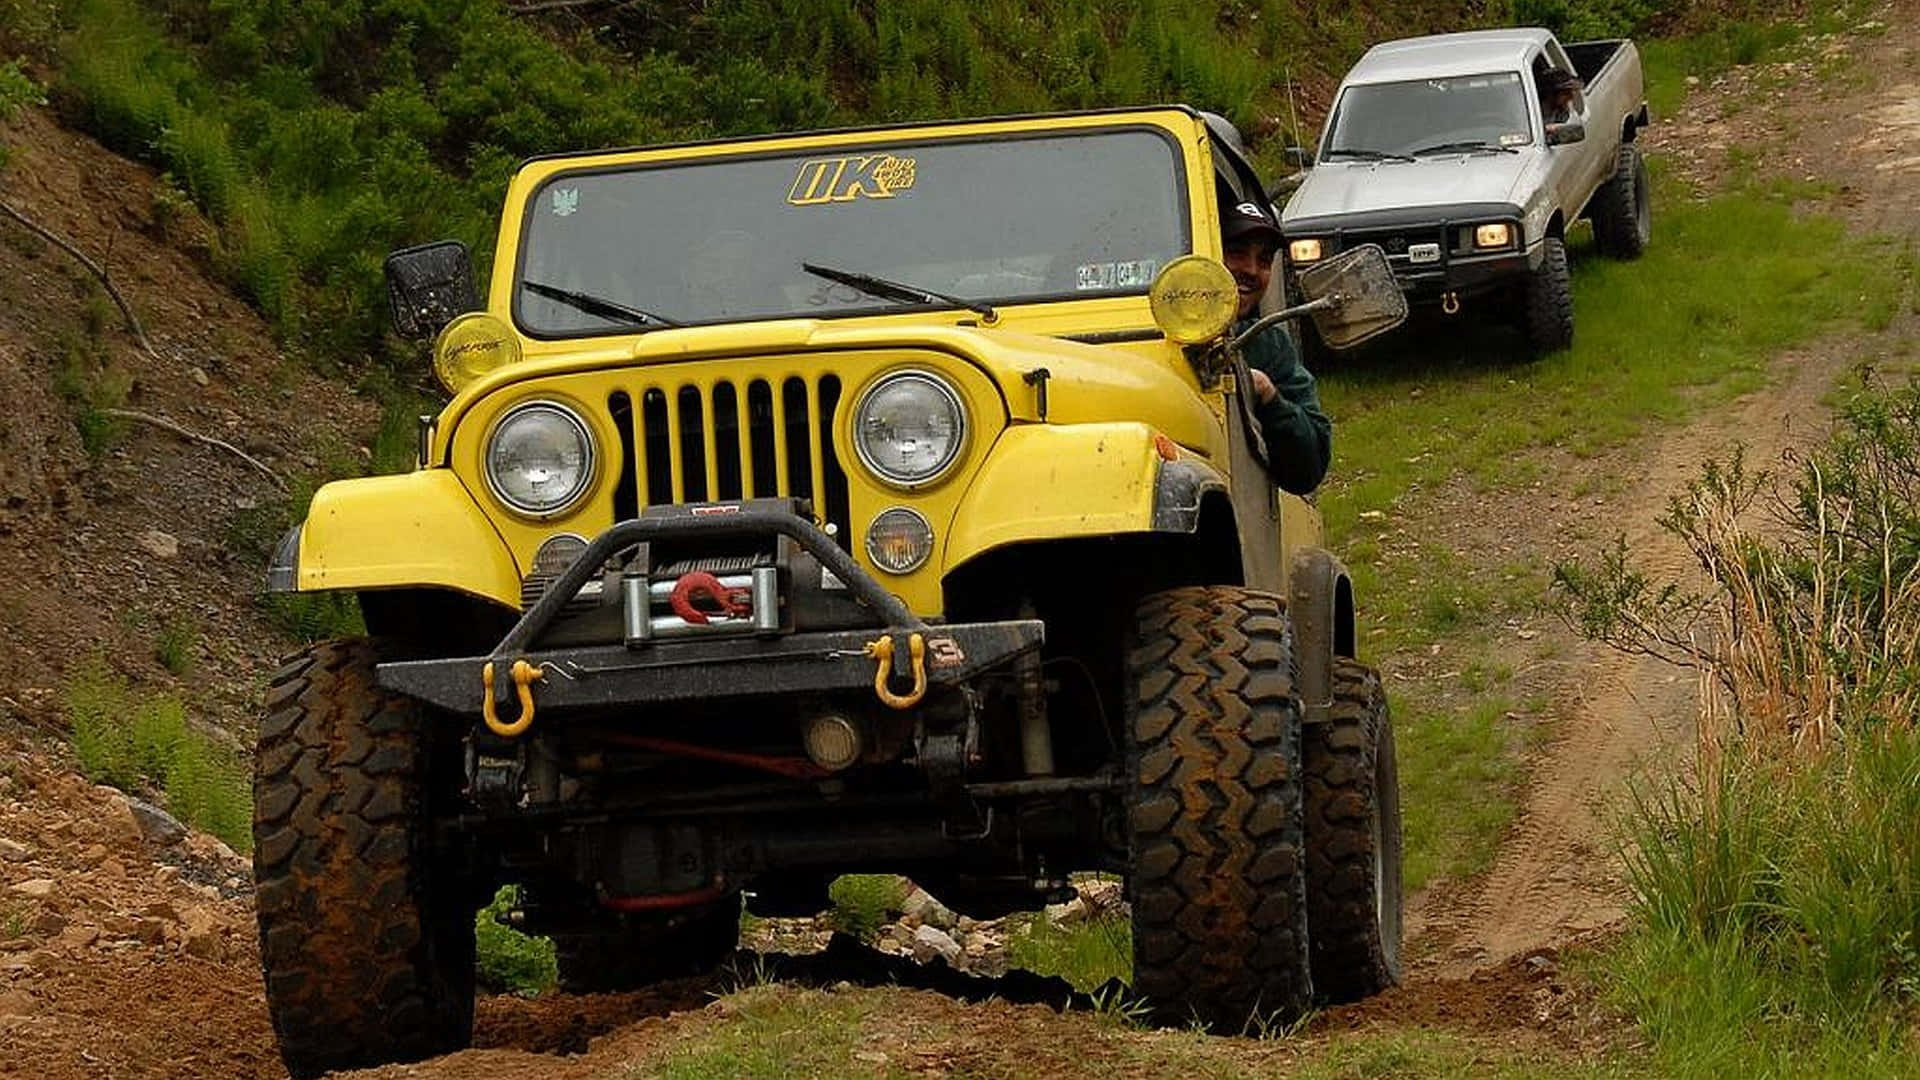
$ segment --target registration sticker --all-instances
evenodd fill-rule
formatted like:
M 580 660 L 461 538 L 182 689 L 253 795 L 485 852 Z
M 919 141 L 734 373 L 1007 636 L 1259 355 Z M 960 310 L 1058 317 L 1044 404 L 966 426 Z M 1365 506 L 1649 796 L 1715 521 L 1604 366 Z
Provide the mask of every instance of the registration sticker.
M 1153 259 L 1142 260 L 1103 262 L 1080 265 L 1077 269 L 1076 280 L 1076 291 L 1084 291 L 1140 288 L 1149 286 L 1158 267 Z
M 1530 142 L 1530 136 L 1523 132 L 1518 133 L 1506 133 L 1501 135 L 1498 141 L 1501 146 L 1513 146 L 1524 145 Z

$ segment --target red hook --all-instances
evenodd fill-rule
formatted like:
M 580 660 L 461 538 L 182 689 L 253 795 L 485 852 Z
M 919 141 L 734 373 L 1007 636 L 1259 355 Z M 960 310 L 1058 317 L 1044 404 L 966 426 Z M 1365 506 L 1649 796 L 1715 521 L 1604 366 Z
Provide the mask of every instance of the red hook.
M 743 618 L 751 613 L 751 591 L 746 589 L 730 589 L 724 586 L 714 574 L 704 571 L 694 571 L 683 575 L 678 579 L 669 598 L 670 605 L 675 614 L 690 624 L 707 625 L 714 614 Z M 719 607 L 717 611 L 704 610 L 694 605 L 694 598 L 702 595 Z

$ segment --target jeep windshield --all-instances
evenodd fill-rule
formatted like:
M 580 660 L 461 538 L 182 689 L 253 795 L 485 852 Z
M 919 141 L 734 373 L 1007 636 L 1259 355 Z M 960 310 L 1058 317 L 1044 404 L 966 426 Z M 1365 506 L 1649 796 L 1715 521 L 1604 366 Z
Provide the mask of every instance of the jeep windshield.
M 530 335 L 546 338 L 634 332 L 649 327 L 613 308 L 564 300 L 563 293 L 665 316 L 681 325 L 795 317 L 825 317 L 963 306 L 948 300 L 995 305 L 1144 293 L 1161 265 L 1191 250 L 1183 164 L 1170 138 L 1155 131 L 1131 128 L 1014 139 L 899 142 L 562 173 L 536 189 L 526 210 L 514 300 L 515 321 Z M 807 263 L 911 285 L 934 299 L 916 305 L 809 273 Z
M 1362 160 L 1379 160 L 1450 148 L 1466 152 L 1483 149 L 1497 152 L 1532 143 L 1531 126 L 1521 78 L 1517 71 L 1351 86 L 1340 96 L 1321 158 L 1335 161 L 1344 156 Z

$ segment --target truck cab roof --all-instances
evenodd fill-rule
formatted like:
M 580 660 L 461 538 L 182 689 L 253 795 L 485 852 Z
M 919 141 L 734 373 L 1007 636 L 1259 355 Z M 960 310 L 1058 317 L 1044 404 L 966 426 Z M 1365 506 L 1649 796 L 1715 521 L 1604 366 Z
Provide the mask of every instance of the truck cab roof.
M 1452 33 L 1391 41 L 1374 46 L 1355 64 L 1344 81 L 1348 85 L 1391 82 L 1503 70 L 1525 70 L 1531 57 L 1554 40 L 1546 29 L 1530 28 Z

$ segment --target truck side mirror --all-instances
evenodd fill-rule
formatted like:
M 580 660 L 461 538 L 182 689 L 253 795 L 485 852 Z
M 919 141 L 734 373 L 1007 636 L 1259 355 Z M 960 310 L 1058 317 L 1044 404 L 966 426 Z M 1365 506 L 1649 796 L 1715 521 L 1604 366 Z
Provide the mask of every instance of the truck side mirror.
M 1297 146 L 1287 146 L 1284 152 L 1284 160 L 1296 169 L 1307 169 L 1313 167 L 1315 160 L 1314 151 Z
M 399 336 L 413 341 L 433 337 L 458 315 L 479 309 L 469 251 L 462 242 L 446 240 L 395 251 L 385 260 L 385 275 L 394 329 Z
M 1408 302 L 1380 245 L 1366 244 L 1339 253 L 1299 271 L 1298 282 L 1322 341 L 1333 349 L 1348 349 L 1400 325 L 1408 316 Z M 1318 302 L 1331 301 L 1323 306 Z
M 1583 123 L 1575 121 L 1549 126 L 1547 133 L 1547 145 L 1552 146 L 1567 145 L 1583 142 L 1586 137 L 1586 129 Z

